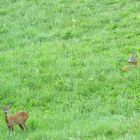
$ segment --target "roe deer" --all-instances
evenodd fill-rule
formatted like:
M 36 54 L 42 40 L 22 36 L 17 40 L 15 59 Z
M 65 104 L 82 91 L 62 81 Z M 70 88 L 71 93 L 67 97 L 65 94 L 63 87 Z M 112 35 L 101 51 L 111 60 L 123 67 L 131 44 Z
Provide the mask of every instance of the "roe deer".
M 136 66 L 138 65 L 137 55 L 134 53 L 133 53 L 128 60 L 128 61 L 131 65 Z
M 13 132 L 14 131 L 14 127 L 15 125 L 19 125 L 19 127 L 23 130 L 27 129 L 27 128 L 26 124 L 25 124 L 29 116 L 27 112 L 17 112 L 16 114 L 9 116 L 8 117 L 8 112 L 10 108 L 10 106 L 6 107 L 2 107 L 4 111 L 5 119 L 6 124 L 7 122 L 7 126 L 9 130 L 9 132 Z
M 133 54 L 129 57 L 128 62 L 130 65 L 127 65 L 122 68 L 123 73 L 124 72 L 127 72 L 129 68 L 136 67 L 138 64 L 137 55 L 135 53 L 131 53 Z

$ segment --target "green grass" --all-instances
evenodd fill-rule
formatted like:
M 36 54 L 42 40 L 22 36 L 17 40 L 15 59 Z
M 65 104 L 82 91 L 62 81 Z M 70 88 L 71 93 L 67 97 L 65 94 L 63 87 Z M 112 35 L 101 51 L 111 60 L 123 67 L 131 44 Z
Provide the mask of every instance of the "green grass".
M 139 140 L 140 138 L 140 86 L 140 67 L 132 69 L 125 73 L 121 73 L 121 68 L 127 64 L 127 60 L 129 55 L 132 51 L 136 51 L 139 59 L 140 43 L 140 1 L 138 0 L 53 0 L 0 0 L 0 101 L 0 105 L 4 105 L 11 104 L 12 107 L 9 114 L 13 114 L 17 111 L 23 110 L 28 111 L 30 115 L 27 123 L 28 127 L 27 131 L 23 132 L 16 126 L 14 135 L 9 136 L 7 128 L 4 119 L 3 109 L 0 110 L 0 139 L 3 140 L 90 140 Z

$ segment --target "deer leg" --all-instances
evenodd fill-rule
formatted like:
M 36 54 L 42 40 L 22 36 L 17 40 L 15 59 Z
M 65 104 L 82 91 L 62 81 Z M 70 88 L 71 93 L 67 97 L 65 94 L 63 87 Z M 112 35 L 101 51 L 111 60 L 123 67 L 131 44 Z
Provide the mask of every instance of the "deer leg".
M 26 124 L 23 124 L 24 127 L 27 131 L 27 127 Z
M 13 131 L 14 133 L 14 129 L 13 126 L 8 126 L 10 136 Z
M 23 128 L 22 124 L 19 124 L 20 129 L 24 130 L 24 126 Z
M 9 125 L 8 127 L 9 133 L 11 133 L 11 129 Z
M 11 130 L 13 134 L 14 132 L 14 127 L 12 125 Z

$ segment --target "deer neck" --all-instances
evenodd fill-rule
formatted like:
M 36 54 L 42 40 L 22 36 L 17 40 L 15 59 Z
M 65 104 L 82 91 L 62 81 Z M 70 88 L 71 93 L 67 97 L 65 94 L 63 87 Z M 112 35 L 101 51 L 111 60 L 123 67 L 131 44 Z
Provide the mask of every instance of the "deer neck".
M 8 125 L 9 122 L 8 115 L 9 114 L 5 113 L 5 120 Z

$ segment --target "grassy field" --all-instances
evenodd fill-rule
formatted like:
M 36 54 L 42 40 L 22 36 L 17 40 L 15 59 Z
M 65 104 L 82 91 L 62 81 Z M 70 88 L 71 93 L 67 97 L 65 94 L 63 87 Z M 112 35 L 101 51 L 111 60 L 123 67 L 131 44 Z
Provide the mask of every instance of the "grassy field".
M 121 68 L 127 64 L 127 60 L 131 52 L 135 51 L 140 59 L 140 0 L 0 0 L 0 105 L 6 105 L 10 104 L 12 107 L 9 114 L 14 114 L 15 112 L 24 110 L 29 112 L 30 116 L 27 124 L 29 129 L 25 132 L 22 132 L 19 127 L 15 127 L 15 134 L 9 136 L 4 117 L 3 109 L 0 109 L 0 140 L 140 140 L 140 67 L 128 70 L 128 72 L 122 73 Z

